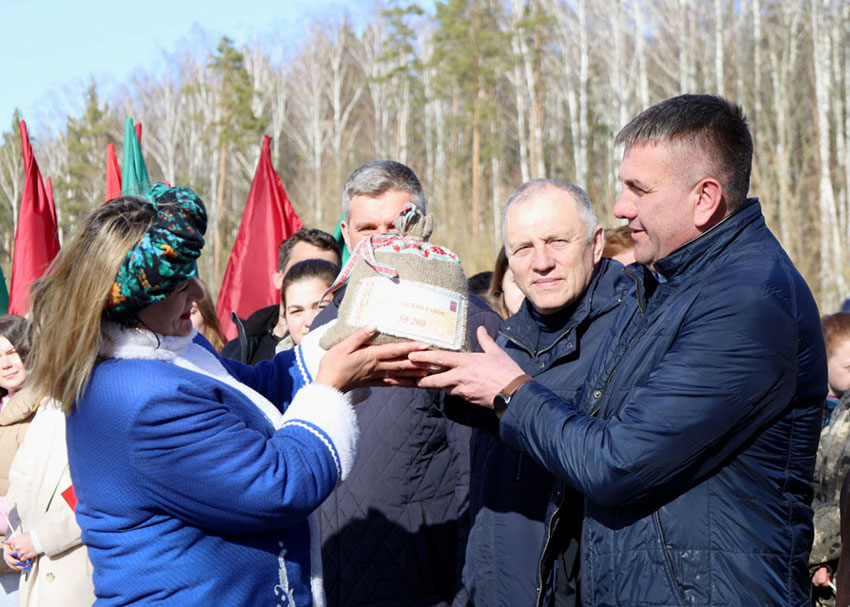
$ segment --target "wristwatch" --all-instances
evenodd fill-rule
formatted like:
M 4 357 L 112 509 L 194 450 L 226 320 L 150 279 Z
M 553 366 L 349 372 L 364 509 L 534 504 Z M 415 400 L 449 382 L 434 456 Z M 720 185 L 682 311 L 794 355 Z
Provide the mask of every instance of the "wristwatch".
M 526 374 L 524 374 L 515 378 L 496 394 L 493 400 L 493 408 L 498 418 L 502 416 L 510 402 L 515 392 L 523 385 L 529 381 L 532 381 L 533 378 Z

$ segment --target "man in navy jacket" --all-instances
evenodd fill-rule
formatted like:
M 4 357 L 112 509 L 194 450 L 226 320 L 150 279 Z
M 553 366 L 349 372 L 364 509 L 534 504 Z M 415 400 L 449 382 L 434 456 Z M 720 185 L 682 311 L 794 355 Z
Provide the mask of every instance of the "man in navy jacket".
M 506 248 L 514 253 L 510 259 L 512 273 L 525 299 L 518 312 L 501 324 L 497 342 L 528 375 L 563 398 L 572 398 L 579 392 L 598 347 L 610 329 L 625 291 L 633 284 L 618 261 L 602 258 L 604 235 L 588 196 L 581 187 L 554 179 L 535 179 L 520 186 L 505 203 L 503 227 Z M 467 548 L 463 580 L 475 607 L 511 607 L 534 604 L 540 589 L 538 577 L 540 552 L 546 536 L 544 521 L 554 480 L 552 475 L 528 456 L 498 440 L 498 431 L 493 433 L 473 429 L 470 495 L 470 509 L 473 521 Z M 577 547 L 581 524 L 582 497 L 574 491 L 568 514 L 573 529 L 565 530 L 562 541 L 573 547 L 566 580 L 574 596 L 578 567 Z
M 826 361 L 817 308 L 806 284 L 766 226 L 758 200 L 747 199 L 753 143 L 741 109 L 720 97 L 687 94 L 655 105 L 634 118 L 617 136 L 625 148 L 619 176 L 624 188 L 613 212 L 629 222 L 638 263 L 627 268 L 637 288 L 622 304 L 612 330 L 595 357 L 581 394 L 566 400 L 527 377 L 516 363 L 484 335 L 480 336 L 486 354 L 420 353 L 410 356 L 424 364 L 450 370 L 419 381 L 421 386 L 442 388 L 501 413 L 499 435 L 586 497 L 581 544 L 581 595 L 586 605 L 809 605 L 810 597 L 807 557 L 812 543 L 811 479 L 826 388 Z M 543 604 L 556 605 L 562 598 L 558 546 L 546 545 Z M 550 526 L 558 530 L 564 487 L 559 486 L 550 505 Z

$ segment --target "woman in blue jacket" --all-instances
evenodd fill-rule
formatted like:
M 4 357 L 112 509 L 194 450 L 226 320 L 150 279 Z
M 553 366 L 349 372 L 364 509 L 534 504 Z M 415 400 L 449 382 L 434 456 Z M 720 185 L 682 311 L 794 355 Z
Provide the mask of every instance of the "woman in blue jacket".
M 36 346 L 31 377 L 37 392 L 55 397 L 68 412 L 67 433 L 70 469 L 77 502 L 76 513 L 93 566 L 97 605 L 320 605 L 323 600 L 320 578 L 311 579 L 311 571 L 320 572 L 308 517 L 352 467 L 359 434 L 354 411 L 341 392 L 407 366 L 394 360 L 415 348 L 415 344 L 357 348 L 371 336 L 366 328 L 325 355 L 313 384 L 302 389 L 293 400 L 294 354 L 286 354 L 252 368 L 220 358 L 208 342 L 191 328 L 191 303 L 202 296 L 195 265 L 204 242 L 206 214 L 202 201 L 192 190 L 155 184 L 148 199 L 124 197 L 93 210 L 57 258 L 52 271 L 34 289 L 32 319 Z

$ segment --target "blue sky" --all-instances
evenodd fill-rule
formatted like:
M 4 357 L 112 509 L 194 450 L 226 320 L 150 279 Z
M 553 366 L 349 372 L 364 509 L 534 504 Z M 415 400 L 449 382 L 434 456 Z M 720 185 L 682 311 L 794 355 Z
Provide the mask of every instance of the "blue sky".
M 375 9 L 372 1 L 348 2 L 337 0 L 207 0 L 202 2 L 178 0 L 144 0 L 140 2 L 93 0 L 0 0 L 0 77 L 0 132 L 9 128 L 14 108 L 20 108 L 32 132 L 37 135 L 39 117 L 54 108 L 66 114 L 80 103 L 79 94 L 93 76 L 103 85 L 107 95 L 110 87 L 121 85 L 135 69 L 152 69 L 161 64 L 163 54 L 175 51 L 181 39 L 192 38 L 193 32 L 202 31 L 215 42 L 225 33 L 239 44 L 277 34 L 290 37 L 294 46 L 313 19 L 335 18 L 347 12 L 355 24 L 366 22 Z

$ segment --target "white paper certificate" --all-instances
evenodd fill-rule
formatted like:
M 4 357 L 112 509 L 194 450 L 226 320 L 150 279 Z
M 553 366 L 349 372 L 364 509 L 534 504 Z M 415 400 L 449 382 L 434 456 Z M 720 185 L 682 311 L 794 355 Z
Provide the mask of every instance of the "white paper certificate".
M 356 327 L 372 324 L 382 333 L 428 343 L 447 349 L 458 350 L 464 346 L 465 338 L 461 330 L 461 320 L 466 314 L 466 300 L 454 292 L 420 282 L 405 280 L 395 281 L 384 276 L 360 280 L 346 323 Z

